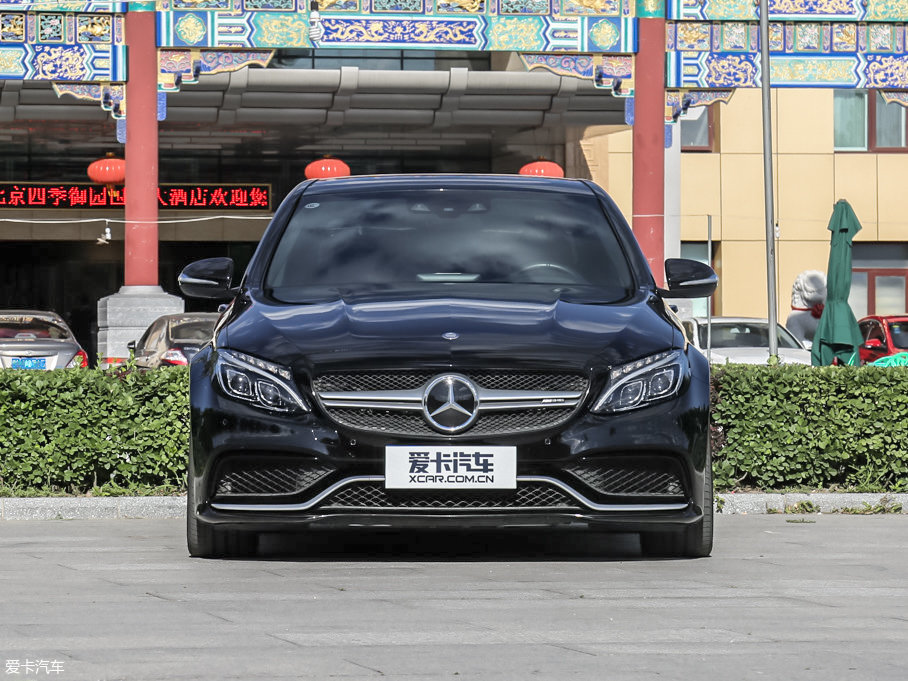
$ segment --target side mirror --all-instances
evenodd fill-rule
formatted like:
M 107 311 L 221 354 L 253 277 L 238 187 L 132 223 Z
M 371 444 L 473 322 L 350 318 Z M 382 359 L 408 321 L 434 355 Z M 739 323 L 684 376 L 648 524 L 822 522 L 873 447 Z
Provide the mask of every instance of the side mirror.
M 196 261 L 186 266 L 178 277 L 178 284 L 181 291 L 189 297 L 221 300 L 231 298 L 237 291 L 231 288 L 234 268 L 234 263 L 231 258 L 223 257 L 218 257 Z
M 670 258 L 665 261 L 665 269 L 667 289 L 659 289 L 659 293 L 669 298 L 694 298 L 707 297 L 713 294 L 718 282 L 718 277 L 710 266 L 693 260 L 676 258 Z
M 867 350 L 882 350 L 887 348 L 886 344 L 879 339 L 875 338 L 873 339 L 868 339 L 861 347 Z
M 135 352 L 137 346 L 137 342 L 134 340 L 127 342 L 127 349 L 132 352 Z

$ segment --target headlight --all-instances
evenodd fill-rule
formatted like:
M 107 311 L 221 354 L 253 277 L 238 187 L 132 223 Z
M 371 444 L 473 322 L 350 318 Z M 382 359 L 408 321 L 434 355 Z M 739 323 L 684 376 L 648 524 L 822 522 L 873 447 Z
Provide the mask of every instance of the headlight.
M 615 367 L 611 370 L 608 384 L 602 394 L 591 408 L 593 412 L 611 413 L 625 411 L 648 405 L 674 396 L 679 390 L 683 369 L 683 359 L 681 351 L 676 350 L 652 355 L 633 362 Z
M 292 374 L 288 368 L 236 351 L 220 349 L 217 352 L 216 374 L 222 390 L 230 397 L 247 402 L 254 406 L 275 412 L 286 413 L 311 411 L 308 406 L 293 384 Z

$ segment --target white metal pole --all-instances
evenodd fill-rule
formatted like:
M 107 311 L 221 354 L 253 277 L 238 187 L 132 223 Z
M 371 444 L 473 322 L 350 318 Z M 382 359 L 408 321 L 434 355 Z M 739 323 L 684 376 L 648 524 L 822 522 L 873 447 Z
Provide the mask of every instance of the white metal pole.
M 712 294 L 707 300 L 707 360 L 711 365 L 711 322 Z M 712 227 L 712 214 L 707 215 L 707 227 L 708 263 L 712 268 L 713 264 L 713 250 Z
M 765 217 L 765 233 L 767 264 L 768 326 L 769 351 L 770 359 L 778 356 L 777 317 L 776 284 L 776 269 L 772 159 L 772 146 L 770 64 L 768 18 L 768 0 L 761 0 L 760 9 L 761 83 L 762 105 Z

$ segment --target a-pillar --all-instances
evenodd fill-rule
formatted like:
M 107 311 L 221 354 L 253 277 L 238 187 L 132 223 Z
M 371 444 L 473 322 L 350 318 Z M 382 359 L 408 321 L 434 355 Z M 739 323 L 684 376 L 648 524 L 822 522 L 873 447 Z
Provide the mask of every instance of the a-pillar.
M 664 285 L 664 203 L 665 91 L 665 0 L 637 0 L 636 8 L 638 20 L 638 49 L 635 59 L 635 92 L 634 96 L 632 222 L 633 231 L 648 261 L 657 285 Z
M 148 326 L 161 315 L 182 312 L 184 307 L 183 299 L 165 293 L 159 284 L 158 259 L 158 216 L 157 199 L 158 177 L 158 140 L 157 97 L 158 61 L 156 39 L 154 2 L 130 2 L 125 21 L 125 32 L 128 54 L 128 66 L 126 90 L 126 158 L 124 256 L 124 284 L 116 294 L 101 299 L 98 304 L 98 358 L 103 365 L 117 363 L 129 357 L 128 342 L 139 338 Z

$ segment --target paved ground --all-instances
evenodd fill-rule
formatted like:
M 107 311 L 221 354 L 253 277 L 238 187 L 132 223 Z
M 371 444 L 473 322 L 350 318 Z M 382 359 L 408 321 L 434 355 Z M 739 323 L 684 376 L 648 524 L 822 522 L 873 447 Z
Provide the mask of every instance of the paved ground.
M 636 536 L 597 537 L 588 545 L 574 538 L 533 535 L 322 535 L 303 553 L 294 541 L 271 539 L 257 560 L 210 561 L 187 558 L 180 520 L 7 521 L 0 525 L 0 655 L 6 679 L 55 677 L 67 681 L 106 679 L 350 679 L 597 679 L 795 679 L 904 681 L 908 667 L 908 523 L 906 516 L 789 516 L 719 515 L 715 556 L 702 560 L 641 560 Z

